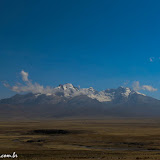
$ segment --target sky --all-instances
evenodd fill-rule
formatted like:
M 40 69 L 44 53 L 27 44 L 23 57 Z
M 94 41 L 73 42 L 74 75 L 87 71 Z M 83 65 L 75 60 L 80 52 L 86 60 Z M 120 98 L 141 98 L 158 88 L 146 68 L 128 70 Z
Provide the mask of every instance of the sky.
M 97 90 L 104 90 L 107 88 L 116 88 L 120 86 L 135 88 L 140 92 L 153 97 L 160 99 L 160 9 L 160 0 L 136 0 L 132 1 L 124 0 L 47 0 L 1 0 L 0 3 L 0 99 L 9 97 L 15 94 L 11 86 L 17 86 L 18 82 L 23 84 L 27 81 L 20 79 L 26 74 L 33 84 L 37 83 L 44 86 L 50 86 L 55 87 L 60 84 L 71 83 L 75 86 L 79 86 L 83 88 L 93 87 Z

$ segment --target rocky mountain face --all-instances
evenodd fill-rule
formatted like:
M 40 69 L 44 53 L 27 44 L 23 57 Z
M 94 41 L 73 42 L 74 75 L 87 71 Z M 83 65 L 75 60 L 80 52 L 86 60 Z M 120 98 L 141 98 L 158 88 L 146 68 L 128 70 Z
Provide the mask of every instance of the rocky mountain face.
M 160 116 L 160 101 L 151 97 L 145 95 L 130 89 L 131 88 L 120 87 L 116 89 L 107 89 L 103 91 L 97 91 L 91 87 L 89 88 L 82 88 L 82 89 L 75 87 L 71 84 L 67 83 L 69 84 L 60 85 L 51 90 L 53 91 L 45 94 L 39 93 L 30 93 L 21 95 L 17 94 L 10 98 L 0 100 L 0 112 L 4 112 L 2 113 L 13 116 L 12 112 L 18 116 L 20 112 L 23 116 L 40 117 L 57 117 L 78 116 Z

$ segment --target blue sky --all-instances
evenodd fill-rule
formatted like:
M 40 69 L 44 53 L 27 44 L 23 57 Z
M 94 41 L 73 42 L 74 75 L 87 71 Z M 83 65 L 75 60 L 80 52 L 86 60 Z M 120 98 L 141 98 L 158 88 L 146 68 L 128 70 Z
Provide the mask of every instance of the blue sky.
M 160 99 L 160 20 L 160 1 L 156 0 L 135 0 L 133 1 L 123 0 L 63 0 L 2 0 L 0 2 L 0 81 L 6 81 L 11 85 L 21 81 L 19 73 L 23 70 L 29 73 L 29 77 L 33 82 L 37 82 L 45 86 L 56 86 L 65 83 L 71 83 L 76 86 L 80 85 L 83 88 L 91 86 L 98 90 L 102 90 L 108 88 L 116 88 L 123 85 L 127 82 L 126 86 L 131 87 L 134 81 L 139 81 L 141 85 L 149 85 L 157 89 L 154 93 L 146 90 L 139 91 L 141 92 Z M 0 98 L 8 97 L 15 94 L 0 83 Z

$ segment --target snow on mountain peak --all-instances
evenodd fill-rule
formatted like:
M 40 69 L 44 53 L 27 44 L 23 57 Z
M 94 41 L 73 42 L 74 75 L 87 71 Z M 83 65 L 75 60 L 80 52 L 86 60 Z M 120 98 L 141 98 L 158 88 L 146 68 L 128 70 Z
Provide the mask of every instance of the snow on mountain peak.
M 131 91 L 131 89 L 129 88 L 125 88 L 125 92 L 122 94 L 127 97 L 130 95 Z
M 136 91 L 135 93 L 145 96 L 146 96 L 146 95 Z
M 134 91 L 127 87 L 122 87 L 122 86 L 116 89 L 107 89 L 103 91 L 97 91 L 92 87 L 88 88 L 84 88 L 78 89 L 80 88 L 74 87 L 71 83 L 67 83 L 65 84 L 60 84 L 59 86 L 52 89 L 52 92 L 50 92 L 46 93 L 47 96 L 54 95 L 63 96 L 67 98 L 72 97 L 78 96 L 81 95 L 85 95 L 93 99 L 95 99 L 99 101 L 100 102 L 108 102 L 113 100 L 118 96 L 124 97 L 128 98 L 131 94 L 139 94 L 144 95 L 142 94 Z M 35 96 L 37 97 L 40 95 L 38 94 Z
M 71 89 L 75 87 L 71 84 L 69 83 L 67 83 L 63 85 L 64 90 L 71 88 Z

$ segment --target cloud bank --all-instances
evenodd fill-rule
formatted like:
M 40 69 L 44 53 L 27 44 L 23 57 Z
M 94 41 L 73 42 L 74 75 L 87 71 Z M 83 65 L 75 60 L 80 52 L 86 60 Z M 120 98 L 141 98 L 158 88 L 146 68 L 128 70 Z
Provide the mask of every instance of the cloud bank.
M 56 88 L 50 87 L 51 86 L 44 87 L 44 86 L 37 83 L 32 83 L 32 81 L 27 77 L 29 77 L 29 73 L 24 71 L 23 69 L 20 73 L 23 83 L 24 84 L 20 83 L 15 84 L 17 85 L 12 86 L 5 82 L 2 84 L 6 87 L 13 91 L 18 93 L 23 92 L 42 93 L 40 94 L 54 94 L 56 92 Z M 137 91 L 142 90 L 144 90 L 152 92 L 157 91 L 157 89 L 149 85 L 140 85 L 139 81 L 134 81 L 132 85 L 133 90 Z M 80 89 L 80 85 L 79 88 L 81 92 L 79 93 L 84 92 L 85 89 Z
M 19 92 L 18 93 L 22 92 L 26 92 L 39 93 L 48 94 L 46 93 L 51 93 L 53 92 L 53 88 L 49 87 L 50 86 L 44 87 L 44 86 L 37 83 L 32 83 L 31 80 L 28 79 L 29 74 L 26 72 L 22 70 L 20 74 L 22 79 L 24 83 L 25 84 L 17 83 L 16 85 L 12 86 L 11 87 L 8 83 L 4 82 L 3 85 L 8 88 L 15 92 Z
M 144 90 L 146 90 L 152 92 L 159 90 L 149 85 L 143 85 L 141 86 L 139 82 L 140 81 L 136 81 L 134 82 L 133 82 L 132 86 L 135 91 Z

